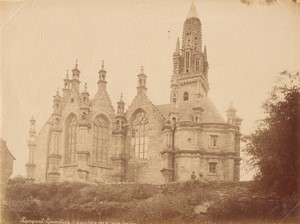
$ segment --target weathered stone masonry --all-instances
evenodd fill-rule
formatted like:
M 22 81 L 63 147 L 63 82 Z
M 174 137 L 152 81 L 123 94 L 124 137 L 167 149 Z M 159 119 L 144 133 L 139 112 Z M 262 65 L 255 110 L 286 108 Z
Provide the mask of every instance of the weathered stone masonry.
M 194 5 L 193 4 L 184 23 L 181 46 L 178 37 L 173 58 L 173 73 L 171 80 L 170 102 L 163 105 L 154 105 L 147 96 L 147 79 L 143 67 L 138 75 L 137 95 L 126 111 L 122 96 L 117 105 L 117 111 L 113 107 L 106 88 L 106 72 L 103 62 L 99 73 L 98 90 L 94 97 L 90 97 L 86 84 L 80 93 L 80 72 L 77 61 L 72 73 L 72 77 L 66 74 L 62 96 L 58 92 L 53 98 L 53 109 L 50 117 L 37 135 L 35 129 L 35 121 L 32 117 L 28 143 L 29 153 L 29 160 L 27 164 L 27 177 L 36 181 L 67 181 L 102 182 L 132 182 L 161 183 L 190 180 L 193 171 L 199 177 L 207 180 L 230 181 L 238 181 L 240 168 L 240 128 L 242 120 L 236 114 L 236 110 L 231 104 L 227 112 L 227 122 L 223 119 L 208 96 L 209 87 L 208 78 L 208 71 L 209 67 L 206 46 L 202 47 L 202 27 Z

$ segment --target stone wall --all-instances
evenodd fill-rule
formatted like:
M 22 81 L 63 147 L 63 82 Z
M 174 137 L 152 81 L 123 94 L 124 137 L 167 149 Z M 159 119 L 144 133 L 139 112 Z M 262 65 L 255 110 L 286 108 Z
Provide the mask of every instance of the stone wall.
M 135 99 L 132 104 L 128 110 L 126 115 L 128 123 L 129 123 L 127 136 L 125 144 L 126 152 L 130 157 L 127 168 L 127 173 L 126 177 L 127 181 L 136 181 L 148 183 L 164 183 L 165 180 L 162 175 L 160 171 L 163 167 L 161 153 L 164 147 L 163 142 L 163 138 L 162 134 L 161 129 L 163 125 L 163 120 L 160 115 L 155 109 L 153 104 L 149 101 L 145 95 L 138 95 Z M 131 123 L 132 117 L 137 110 L 142 108 L 145 112 L 149 120 L 148 133 L 148 159 L 134 159 L 131 151 L 132 145 L 131 147 L 132 130 Z
M 3 202 L 5 199 L 7 182 L 9 179 L 13 171 L 13 162 L 15 159 L 9 151 L 4 140 L 0 138 L 0 191 L 0 223 L 2 223 L 2 215 L 3 207 L 2 209 L 3 203 Z

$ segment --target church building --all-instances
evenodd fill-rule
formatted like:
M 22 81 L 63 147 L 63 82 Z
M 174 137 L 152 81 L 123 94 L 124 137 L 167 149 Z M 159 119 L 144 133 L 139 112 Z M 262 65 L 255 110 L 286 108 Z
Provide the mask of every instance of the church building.
M 68 73 L 63 81 L 62 97 L 58 92 L 53 98 L 53 106 L 51 115 L 37 135 L 35 128 L 35 118 L 30 119 L 31 126 L 28 139 L 29 159 L 26 165 L 28 178 L 37 182 L 52 181 L 78 181 L 94 183 L 135 182 L 161 184 L 169 182 L 190 180 L 193 172 L 198 176 L 209 181 L 239 181 L 240 169 L 240 128 L 242 119 L 236 115 L 237 110 L 231 104 L 227 112 L 226 122 L 222 117 L 208 96 L 209 87 L 208 76 L 209 66 L 206 47 L 202 45 L 202 32 L 201 23 L 193 3 L 183 26 L 182 41 L 178 37 L 173 58 L 173 75 L 171 76 L 170 101 L 162 105 L 154 105 L 147 95 L 147 77 L 142 66 L 137 78 L 137 94 L 126 110 L 121 96 L 115 110 L 107 91 L 106 71 L 103 63 L 99 72 L 98 90 L 94 97 L 90 97 L 86 83 L 82 92 L 80 88 L 80 72 L 77 61 L 70 78 Z

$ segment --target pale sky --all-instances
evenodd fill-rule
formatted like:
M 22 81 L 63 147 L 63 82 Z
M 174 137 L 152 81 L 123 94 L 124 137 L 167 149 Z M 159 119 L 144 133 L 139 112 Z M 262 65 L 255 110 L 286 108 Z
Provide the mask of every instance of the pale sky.
M 148 78 L 148 97 L 155 104 L 169 103 L 170 81 L 172 73 L 172 58 L 177 36 L 182 37 L 182 28 L 192 1 L 182 0 L 116 0 L 112 1 L 80 0 L 30 0 L 22 2 L 0 2 L 1 40 L 1 137 L 7 141 L 8 148 L 16 158 L 14 165 L 14 175 L 25 175 L 25 164 L 28 158 L 27 143 L 30 119 L 32 115 L 37 119 L 36 129 L 38 133 L 52 112 L 52 98 L 58 89 L 63 87 L 63 80 L 67 69 L 72 70 L 77 58 L 81 75 L 81 90 L 86 81 L 90 95 L 94 97 L 97 87 L 98 73 L 103 59 L 107 73 L 107 88 L 114 106 L 122 93 L 127 107 L 131 103 L 136 93 L 137 75 L 142 65 Z M 229 103 L 233 101 L 239 116 L 243 118 L 242 131 L 245 135 L 254 129 L 256 120 L 263 118 L 261 105 L 276 75 L 285 69 L 291 72 L 300 71 L 300 5 L 288 0 L 279 0 L 271 6 L 256 4 L 248 6 L 237 0 L 196 0 L 195 5 L 202 24 L 203 45 L 207 46 L 209 66 L 209 81 L 210 87 L 209 96 L 224 117 Z M 251 175 L 245 173 L 243 162 L 241 180 L 247 180 Z

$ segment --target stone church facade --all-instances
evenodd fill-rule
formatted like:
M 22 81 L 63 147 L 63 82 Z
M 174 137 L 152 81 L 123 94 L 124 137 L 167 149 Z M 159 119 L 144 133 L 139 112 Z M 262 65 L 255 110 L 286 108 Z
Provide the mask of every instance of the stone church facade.
M 84 90 L 80 92 L 80 72 L 77 63 L 72 71 L 72 77 L 65 76 L 62 96 L 57 93 L 53 98 L 53 107 L 51 115 L 38 134 L 36 134 L 34 117 L 30 121 L 31 125 L 28 142 L 29 154 L 29 160 L 26 165 L 27 171 L 27 177 L 38 182 L 45 181 L 121 182 L 135 182 L 154 183 L 158 184 L 175 181 L 185 181 L 190 179 L 193 172 L 206 180 L 229 181 L 239 181 L 240 163 L 240 128 L 242 119 L 237 116 L 232 104 L 227 111 L 227 122 L 223 119 L 208 96 L 209 85 L 208 80 L 208 71 L 209 67 L 206 47 L 202 45 L 202 34 L 201 23 L 193 4 L 184 23 L 181 46 L 178 37 L 173 58 L 173 74 L 171 78 L 170 102 L 163 105 L 154 105 L 147 96 L 147 77 L 142 68 L 138 76 L 137 94 L 126 111 L 122 96 L 115 111 L 106 88 L 106 73 L 103 62 L 99 72 L 98 91 L 95 96 L 91 98 L 85 84 Z

